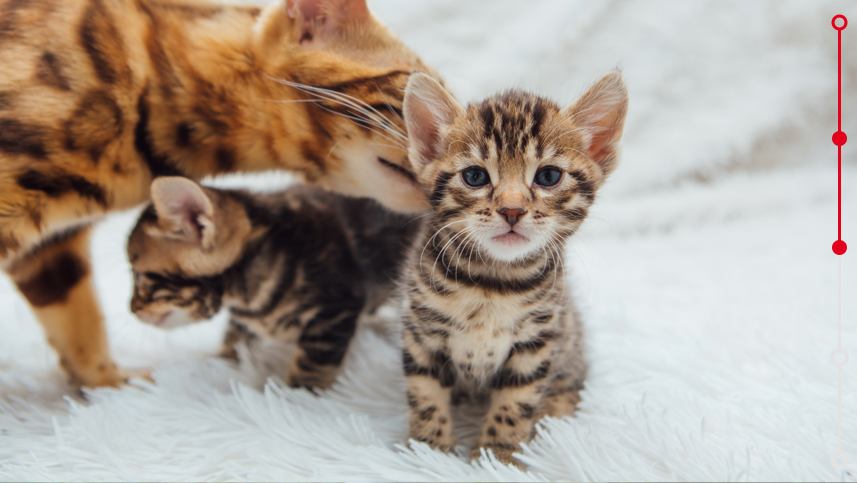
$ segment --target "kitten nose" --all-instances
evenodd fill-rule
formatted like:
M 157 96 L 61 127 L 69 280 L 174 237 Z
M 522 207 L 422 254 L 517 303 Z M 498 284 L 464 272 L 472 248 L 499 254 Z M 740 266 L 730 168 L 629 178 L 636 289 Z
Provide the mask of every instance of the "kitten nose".
M 508 223 L 513 226 L 519 221 L 517 220 L 528 212 L 524 208 L 502 208 L 497 211 L 505 217 Z
M 130 306 L 131 306 L 131 311 L 135 313 L 143 309 L 143 305 L 142 301 L 138 298 L 136 294 L 132 297 L 132 298 Z

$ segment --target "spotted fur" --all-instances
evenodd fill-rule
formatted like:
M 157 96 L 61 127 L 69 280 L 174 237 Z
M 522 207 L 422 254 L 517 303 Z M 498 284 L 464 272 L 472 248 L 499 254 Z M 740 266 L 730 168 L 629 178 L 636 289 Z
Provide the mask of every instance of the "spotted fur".
M 30 303 L 74 381 L 91 386 L 121 384 L 126 375 L 115 367 L 104 343 L 103 319 L 91 291 L 87 228 L 107 214 L 146 202 L 153 177 L 184 176 L 193 179 L 220 173 L 280 169 L 290 170 L 310 182 L 344 194 L 372 197 L 402 212 L 426 205 L 406 162 L 406 139 L 401 112 L 404 86 L 411 71 L 431 71 L 368 11 L 365 0 L 275 0 L 267 7 L 210 3 L 203 0 L 0 0 L 0 268 L 8 273 Z
M 128 252 L 134 271 L 134 293 L 130 307 L 144 321 L 162 327 L 173 327 L 212 318 L 222 308 L 229 309 L 230 323 L 221 354 L 236 359 L 234 345 L 241 340 L 264 338 L 283 344 L 297 343 L 299 349 L 284 379 L 291 385 L 325 389 L 334 381 L 361 312 L 372 312 L 390 296 L 399 265 L 417 225 L 410 216 L 391 213 L 370 199 L 351 199 L 313 188 L 297 187 L 273 195 L 253 195 L 246 192 L 203 188 L 184 178 L 160 178 L 152 185 L 154 204 L 144 212 L 129 239 Z
M 522 91 L 510 91 L 462 108 L 439 84 L 427 76 L 413 75 L 407 86 L 404 109 L 411 141 L 410 158 L 434 210 L 409 257 L 404 274 L 405 300 L 403 365 L 407 382 L 411 438 L 447 450 L 455 445 L 449 402 L 463 397 L 490 398 L 490 407 L 471 456 L 477 457 L 482 449 L 491 449 L 504 462 L 520 464 L 512 455 L 532 435 L 535 422 L 544 415 L 565 416 L 574 413 L 586 374 L 582 326 L 565 278 L 564 245 L 582 224 L 599 188 L 618 162 L 620 138 L 627 109 L 627 90 L 619 72 L 605 75 L 572 105 L 563 108 L 546 99 Z M 558 180 L 549 186 L 539 180 Z

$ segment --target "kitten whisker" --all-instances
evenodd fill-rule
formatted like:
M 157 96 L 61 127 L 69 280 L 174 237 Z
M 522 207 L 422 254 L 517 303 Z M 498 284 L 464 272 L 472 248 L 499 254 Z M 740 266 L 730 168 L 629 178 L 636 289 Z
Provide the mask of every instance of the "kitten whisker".
M 467 232 L 472 227 L 467 227 L 460 232 L 456 233 L 444 246 L 433 264 L 433 268 L 431 278 L 432 282 L 434 279 L 434 274 L 438 260 L 445 256 L 444 255 L 450 244 L 454 242 L 458 238 Z M 456 267 L 456 289 L 457 287 L 457 265 Z M 448 265 L 446 265 L 446 269 L 448 270 Z M 455 253 L 454 251 L 453 257 Z
M 471 236 L 475 233 L 471 232 L 472 233 L 468 233 L 459 246 L 461 250 L 461 254 L 458 259 L 456 263 L 456 281 L 457 279 L 457 271 L 461 261 L 461 257 L 466 249 L 468 243 L 471 239 Z M 472 282 L 472 274 L 470 270 L 470 257 L 468 257 L 468 275 Z M 472 248 L 470 253 L 472 254 Z M 454 252 L 453 256 L 456 254 Z
M 440 233 L 441 231 L 455 223 L 465 222 L 467 220 L 459 220 L 450 223 L 439 229 L 432 235 L 424 246 L 420 256 L 420 260 L 421 274 L 422 272 L 422 261 L 424 253 L 427 248 L 428 244 L 433 242 Z M 428 214 L 424 216 L 432 215 L 433 213 Z

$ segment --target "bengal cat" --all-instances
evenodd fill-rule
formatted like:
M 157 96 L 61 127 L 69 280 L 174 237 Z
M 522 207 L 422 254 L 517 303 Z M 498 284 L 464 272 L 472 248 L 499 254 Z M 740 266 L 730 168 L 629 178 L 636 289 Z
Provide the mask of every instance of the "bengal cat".
M 87 386 L 120 385 L 128 376 L 112 362 L 101 315 L 94 292 L 88 244 L 92 224 L 110 212 L 146 202 L 152 178 L 176 174 L 194 179 L 218 173 L 283 169 L 299 173 L 307 182 L 349 195 L 370 196 L 395 209 L 407 211 L 427 205 L 408 171 L 405 130 L 401 114 L 404 87 L 411 71 L 431 71 L 368 11 L 365 0 L 278 0 L 265 8 L 185 0 L 0 0 L 0 264 L 29 302 L 72 381 Z
M 431 77 L 417 73 L 409 79 L 403 109 L 410 135 L 410 159 L 434 209 L 425 232 L 412 249 L 403 280 L 406 295 L 403 360 L 410 410 L 410 438 L 447 450 L 455 446 L 449 402 L 467 396 L 490 400 L 490 408 L 470 456 L 478 457 L 482 448 L 491 449 L 503 462 L 521 464 L 511 455 L 532 436 L 535 422 L 546 414 L 557 417 L 574 414 L 586 373 L 582 326 L 565 281 L 564 245 L 585 220 L 597 190 L 618 164 L 620 140 L 628 105 L 628 93 L 621 74 L 614 72 L 602 77 L 572 104 L 563 108 L 546 99 L 516 89 L 463 108 Z
M 233 346 L 238 340 L 262 337 L 282 345 L 297 343 L 298 350 L 284 379 L 289 385 L 325 389 L 333 383 L 361 313 L 374 311 L 391 295 L 401 260 L 418 226 L 411 216 L 391 213 L 370 199 L 351 199 L 318 189 L 299 186 L 274 194 L 251 194 L 245 191 L 206 189 L 183 177 L 158 178 L 152 185 L 152 205 L 145 210 L 131 234 L 128 245 L 128 255 L 134 271 L 134 293 L 130 307 L 144 322 L 167 328 L 212 318 L 222 307 L 229 310 L 230 322 L 221 355 L 238 358 Z

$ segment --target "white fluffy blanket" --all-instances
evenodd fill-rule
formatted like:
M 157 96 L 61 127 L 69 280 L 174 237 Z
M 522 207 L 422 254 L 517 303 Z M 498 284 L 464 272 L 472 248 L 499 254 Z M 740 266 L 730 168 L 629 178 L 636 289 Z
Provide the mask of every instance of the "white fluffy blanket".
M 577 299 L 585 315 L 591 371 L 577 417 L 544 421 L 521 455 L 529 471 L 506 467 L 486 457 L 474 462 L 418 445 L 406 448 L 406 407 L 397 349 L 381 333 L 360 331 L 337 386 L 319 397 L 264 378 L 279 361 L 265 359 L 237 368 L 213 358 L 225 323 L 222 319 L 167 333 L 140 324 L 128 311 L 131 281 L 123 243 L 137 212 L 115 216 L 100 226 L 93 242 L 99 292 L 107 314 L 111 348 L 125 367 L 153 367 L 156 384 L 91 391 L 86 401 L 71 395 L 37 323 L 7 279 L 0 277 L 0 480 L 658 480 L 854 480 L 857 467 L 857 399 L 853 360 L 842 372 L 842 447 L 852 461 L 843 471 L 832 468 L 829 455 L 838 447 L 837 372 L 829 357 L 837 342 L 837 268 L 842 262 L 842 346 L 857 356 L 857 309 L 853 296 L 857 282 L 857 157 L 853 141 L 844 146 L 843 238 L 852 248 L 838 259 L 829 248 L 836 237 L 836 149 L 829 140 L 836 127 L 836 37 L 829 20 L 841 12 L 853 22 L 843 33 L 843 130 L 857 141 L 857 3 L 841 1 L 649 1 L 645 2 L 436 0 L 431 2 L 370 1 L 373 10 L 442 73 L 462 99 L 474 99 L 509 86 L 528 87 L 567 103 L 603 72 L 617 65 L 624 69 L 632 96 L 623 163 L 567 252 Z M 465 445 L 479 424 L 478 410 L 464 408 L 458 416 L 460 438 Z M 230 182 L 260 187 L 263 181 L 248 177 Z

